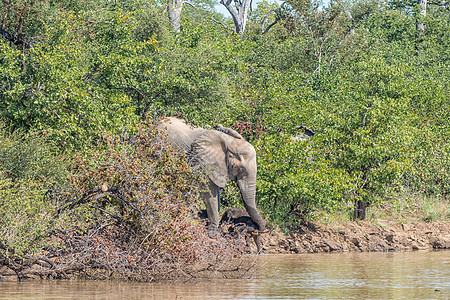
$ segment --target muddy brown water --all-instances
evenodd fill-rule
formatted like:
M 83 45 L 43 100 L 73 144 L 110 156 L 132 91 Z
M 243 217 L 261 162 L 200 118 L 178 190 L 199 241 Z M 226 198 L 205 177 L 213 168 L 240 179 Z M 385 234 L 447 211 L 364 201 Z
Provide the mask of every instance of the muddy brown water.
M 258 259 L 264 264 L 255 277 L 250 279 L 201 281 L 182 283 L 145 283 L 94 281 L 30 281 L 22 283 L 8 281 L 0 283 L 0 299 L 161 299 L 450 299 L 450 251 L 433 252 L 373 253 L 298 254 L 261 255 Z

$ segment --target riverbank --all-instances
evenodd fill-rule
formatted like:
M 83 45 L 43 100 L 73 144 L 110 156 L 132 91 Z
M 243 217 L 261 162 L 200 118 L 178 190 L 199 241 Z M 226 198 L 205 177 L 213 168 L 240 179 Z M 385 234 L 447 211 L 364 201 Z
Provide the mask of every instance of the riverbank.
M 441 249 L 450 249 L 450 223 L 440 222 L 421 222 L 402 224 L 392 221 L 379 221 L 375 224 L 367 221 L 360 221 L 356 222 L 349 222 L 345 224 L 334 225 L 316 224 L 311 223 L 291 229 L 289 233 L 285 234 L 275 231 L 265 234 L 261 237 L 263 246 L 263 253 L 309 253 L 332 252 L 346 252 L 350 251 L 363 252 L 407 251 Z
M 299 225 L 287 234 L 283 234 L 278 231 L 274 230 L 261 236 L 263 254 L 325 253 L 330 252 L 374 252 L 432 250 L 450 249 L 450 223 L 441 221 L 429 222 L 418 222 L 400 223 L 393 221 L 383 221 L 379 220 L 375 223 L 367 221 L 347 222 L 343 224 L 329 224 L 311 223 L 304 225 Z M 252 255 L 245 256 L 235 259 L 211 262 L 202 265 L 196 264 L 194 265 L 174 268 L 170 274 L 158 274 L 161 278 L 147 275 L 143 269 L 140 277 L 132 277 L 133 281 L 154 282 L 172 280 L 200 278 L 232 278 L 249 277 L 255 270 L 256 256 Z M 126 280 L 132 278 L 120 274 L 113 276 L 108 272 L 100 276 L 101 269 L 97 270 L 87 268 L 73 272 L 56 268 L 48 268 L 44 265 L 35 265 L 21 271 L 24 279 L 41 279 L 45 278 L 60 279 L 74 279 L 78 278 L 87 279 L 113 279 Z M 4 266 L 0 266 L 0 281 L 16 281 L 18 276 L 15 271 Z M 252 242 L 251 248 L 255 254 L 256 247 Z M 96 272 L 95 276 L 91 275 Z

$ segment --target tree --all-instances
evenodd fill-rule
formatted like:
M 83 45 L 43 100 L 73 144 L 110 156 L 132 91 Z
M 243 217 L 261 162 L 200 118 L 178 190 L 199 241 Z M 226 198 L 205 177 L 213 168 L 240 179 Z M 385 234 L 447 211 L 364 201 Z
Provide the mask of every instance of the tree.
M 423 20 L 427 15 L 427 5 L 432 5 L 442 7 L 446 7 L 447 9 L 450 4 L 450 2 L 446 1 L 435 1 L 421 0 L 417 0 L 417 4 L 419 7 L 419 12 L 420 16 L 417 20 L 416 27 L 416 29 L 422 33 L 426 32 L 425 31 L 425 23 L 424 25 Z
M 427 0 L 417 0 L 417 4 L 420 6 L 420 10 L 419 14 L 421 15 L 421 18 L 425 18 L 426 16 Z M 425 31 L 425 26 L 422 20 L 418 20 L 416 26 L 417 30 L 423 32 Z
M 31 47 L 30 46 L 30 42 L 26 40 L 25 34 L 26 28 L 24 28 L 26 22 L 29 17 L 34 11 L 38 5 L 40 1 L 35 1 L 21 0 L 17 1 L 7 0 L 2 0 L 2 7 L 0 7 L 0 15 L 2 23 L 1 22 L 0 36 L 6 40 L 17 45 L 21 45 L 27 48 Z
M 209 19 L 227 29 L 227 26 L 220 21 L 216 19 L 212 10 L 214 9 L 214 4 L 211 0 L 205 1 L 194 0 L 193 2 L 178 0 L 168 0 L 167 5 L 168 18 L 172 28 L 176 32 L 180 32 L 181 12 L 182 14 L 183 5 L 185 4 L 193 8 L 197 11 L 201 12 L 202 16 L 200 18 L 201 20 L 205 19 Z M 190 17 L 195 20 L 200 16 L 195 16 L 195 14 L 191 14 Z
M 182 9 L 185 2 L 186 1 L 180 0 L 168 0 L 168 15 L 169 21 L 174 31 L 179 32 L 180 30 L 180 22 Z
M 220 3 L 228 10 L 232 17 L 234 22 L 235 28 L 236 33 L 240 35 L 244 33 L 247 21 L 248 13 L 251 7 L 251 0 L 221 0 Z M 234 6 L 233 4 L 234 1 Z

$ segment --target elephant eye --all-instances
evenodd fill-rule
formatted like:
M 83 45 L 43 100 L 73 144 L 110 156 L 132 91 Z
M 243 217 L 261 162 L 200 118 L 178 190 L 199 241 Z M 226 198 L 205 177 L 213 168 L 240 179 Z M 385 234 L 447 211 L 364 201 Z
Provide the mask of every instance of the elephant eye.
M 245 176 L 247 175 L 247 171 L 245 167 L 241 166 L 238 168 L 240 176 Z

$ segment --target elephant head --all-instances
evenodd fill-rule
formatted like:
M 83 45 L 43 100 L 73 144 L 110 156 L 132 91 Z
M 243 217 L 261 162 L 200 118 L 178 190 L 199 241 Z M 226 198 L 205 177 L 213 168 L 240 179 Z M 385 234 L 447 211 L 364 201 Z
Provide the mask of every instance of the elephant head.
M 219 125 L 216 130 L 208 130 L 192 127 L 183 122 L 180 119 L 170 118 L 164 124 L 168 133 L 169 140 L 183 148 L 187 153 L 188 158 L 191 159 L 192 165 L 205 171 L 211 182 L 209 186 L 210 189 L 217 189 L 226 185 L 229 178 L 236 182 L 241 193 L 245 208 L 251 218 L 257 225 L 261 231 L 265 229 L 265 223 L 263 219 L 259 214 L 257 210 L 255 201 L 256 193 L 256 179 L 257 173 L 256 152 L 253 146 L 244 139 L 240 134 L 233 130 Z M 212 220 L 213 226 L 218 227 L 218 208 L 213 209 L 209 208 L 208 217 Z M 206 199 L 204 195 L 203 197 L 207 207 L 212 205 L 211 199 Z M 171 128 L 174 124 L 178 128 Z
M 245 208 L 252 219 L 258 226 L 260 230 L 264 230 L 265 226 L 265 222 L 257 211 L 255 202 L 256 190 L 256 179 L 257 173 L 256 152 L 252 145 L 246 141 L 236 132 L 232 135 L 228 133 L 232 130 L 230 128 L 228 132 L 224 132 L 217 130 L 208 131 L 199 137 L 192 143 L 191 148 L 190 155 L 193 159 L 194 163 L 206 171 L 211 181 L 219 187 L 224 187 L 230 178 L 236 182 L 241 193 Z

